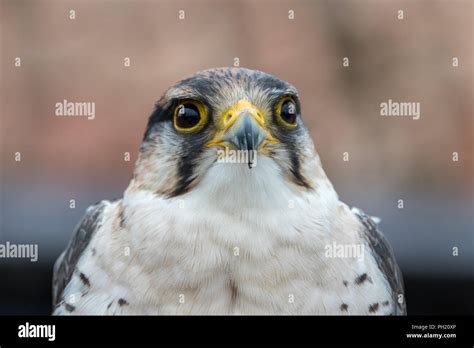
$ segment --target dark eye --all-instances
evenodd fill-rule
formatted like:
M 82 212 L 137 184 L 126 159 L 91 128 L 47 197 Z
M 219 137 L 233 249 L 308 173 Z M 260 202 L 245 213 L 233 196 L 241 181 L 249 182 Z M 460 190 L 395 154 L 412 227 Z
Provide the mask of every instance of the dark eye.
M 288 97 L 283 99 L 279 102 L 279 106 L 277 108 L 277 121 L 283 126 L 287 128 L 293 128 L 297 125 L 296 121 L 297 115 L 296 105 L 293 99 Z
M 174 125 L 177 130 L 181 132 L 193 132 L 198 130 L 204 125 L 206 117 L 206 111 L 205 107 L 201 103 L 192 101 L 194 102 L 184 102 L 178 105 L 175 110 L 174 121 Z

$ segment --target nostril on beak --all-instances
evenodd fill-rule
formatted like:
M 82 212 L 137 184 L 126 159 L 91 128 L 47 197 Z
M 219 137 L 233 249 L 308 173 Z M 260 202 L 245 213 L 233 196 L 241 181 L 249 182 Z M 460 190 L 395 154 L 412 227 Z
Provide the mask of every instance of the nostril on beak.
M 247 152 L 249 168 L 252 168 L 256 162 L 256 156 L 260 145 L 267 137 L 263 130 L 251 114 L 245 112 L 238 115 L 238 118 L 228 131 L 224 139 L 233 145 L 238 150 Z

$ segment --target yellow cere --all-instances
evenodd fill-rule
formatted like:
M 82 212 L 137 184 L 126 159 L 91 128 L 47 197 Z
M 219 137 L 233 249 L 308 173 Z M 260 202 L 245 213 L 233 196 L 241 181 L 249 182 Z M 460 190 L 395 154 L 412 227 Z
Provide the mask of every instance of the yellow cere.
M 265 119 L 262 112 L 252 103 L 249 100 L 241 99 L 236 103 L 225 111 L 219 119 L 221 123 L 219 129 L 223 129 L 227 130 L 234 123 L 238 116 L 240 114 L 246 111 L 251 114 L 258 123 L 263 128 L 265 124 Z
M 261 145 L 271 143 L 275 144 L 279 142 L 270 133 L 266 126 L 266 121 L 263 112 L 259 108 L 249 101 L 245 99 L 241 99 L 224 111 L 217 121 L 217 131 L 213 138 L 207 143 L 207 146 L 220 146 L 227 147 L 226 141 L 221 140 L 223 136 L 235 122 L 239 115 L 247 111 L 257 122 L 267 135 L 267 139 Z

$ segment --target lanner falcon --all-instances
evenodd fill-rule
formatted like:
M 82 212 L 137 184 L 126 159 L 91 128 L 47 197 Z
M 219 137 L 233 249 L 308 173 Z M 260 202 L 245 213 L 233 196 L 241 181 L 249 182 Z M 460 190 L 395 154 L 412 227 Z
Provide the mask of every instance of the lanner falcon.
M 131 181 L 122 198 L 114 202 L 104 201 L 88 208 L 65 251 L 61 254 L 54 267 L 53 292 L 53 314 L 263 314 L 404 315 L 406 311 L 402 277 L 388 242 L 377 229 L 376 221 L 358 209 L 351 209 L 339 199 L 322 166 L 302 117 L 300 98 L 292 85 L 263 72 L 241 68 L 216 68 L 200 72 L 172 86 L 158 102 L 149 120 Z M 249 156 L 235 156 L 241 152 Z

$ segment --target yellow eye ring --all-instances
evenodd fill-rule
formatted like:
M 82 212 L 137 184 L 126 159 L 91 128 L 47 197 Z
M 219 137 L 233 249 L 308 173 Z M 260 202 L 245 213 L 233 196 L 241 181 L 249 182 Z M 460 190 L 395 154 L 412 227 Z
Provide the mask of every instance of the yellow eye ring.
M 297 107 L 294 98 L 289 96 L 285 96 L 280 99 L 277 104 L 275 111 L 277 123 L 284 128 L 289 129 L 293 129 L 297 127 Z
M 205 105 L 201 102 L 194 100 L 184 100 L 179 103 L 175 109 L 174 114 L 173 121 L 174 127 L 178 132 L 183 133 L 194 133 L 202 129 L 206 123 L 208 118 L 208 111 Z

